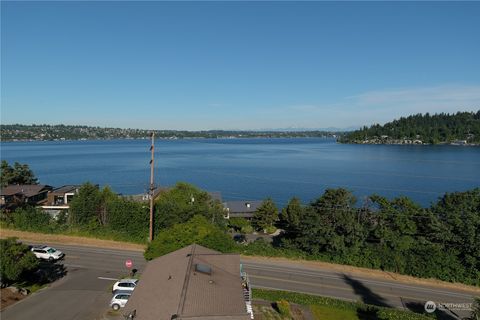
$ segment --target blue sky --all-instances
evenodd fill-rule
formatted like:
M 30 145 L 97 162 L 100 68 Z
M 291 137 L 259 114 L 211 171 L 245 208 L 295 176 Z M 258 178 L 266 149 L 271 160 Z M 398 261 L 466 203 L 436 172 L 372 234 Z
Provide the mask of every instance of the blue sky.
M 80 124 L 121 127 L 167 129 L 242 129 L 347 127 L 386 122 L 403 115 L 422 112 L 447 112 L 479 110 L 480 104 L 480 2 L 474 2 L 128 2 L 1 2 L 1 123 L 17 123 Z

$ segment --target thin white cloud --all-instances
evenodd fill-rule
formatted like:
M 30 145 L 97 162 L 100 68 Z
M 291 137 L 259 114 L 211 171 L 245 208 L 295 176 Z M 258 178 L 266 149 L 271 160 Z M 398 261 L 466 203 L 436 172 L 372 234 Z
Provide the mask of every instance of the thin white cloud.
M 365 125 L 376 123 L 384 123 L 403 116 L 420 113 L 439 113 L 443 112 L 452 113 L 459 111 L 475 111 L 480 109 L 480 85 L 445 85 L 441 86 L 414 88 L 406 88 L 371 91 L 352 96 L 346 97 L 333 104 L 301 104 L 287 107 L 283 110 L 294 115 L 292 120 L 301 120 L 305 126 L 314 127 L 325 127 L 332 126 L 343 127 Z
M 411 104 L 419 105 L 423 104 L 427 106 L 438 103 L 442 105 L 449 105 L 458 108 L 458 104 L 471 104 L 480 102 L 480 86 L 449 86 L 442 86 L 418 88 L 399 89 L 395 90 L 375 91 L 368 92 L 345 98 L 354 102 L 358 105 L 372 106 L 393 105 L 403 105 L 407 107 Z

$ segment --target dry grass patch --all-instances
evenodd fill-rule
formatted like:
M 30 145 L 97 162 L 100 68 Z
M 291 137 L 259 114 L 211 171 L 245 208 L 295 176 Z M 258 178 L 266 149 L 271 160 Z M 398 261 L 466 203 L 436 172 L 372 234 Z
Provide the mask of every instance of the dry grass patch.
M 28 242 L 38 242 L 65 245 L 74 245 L 94 247 L 113 249 L 119 249 L 137 251 L 145 251 L 145 245 L 109 240 L 100 239 L 85 237 L 56 234 L 47 234 L 7 229 L 2 228 L 0 234 L 0 238 L 15 237 Z

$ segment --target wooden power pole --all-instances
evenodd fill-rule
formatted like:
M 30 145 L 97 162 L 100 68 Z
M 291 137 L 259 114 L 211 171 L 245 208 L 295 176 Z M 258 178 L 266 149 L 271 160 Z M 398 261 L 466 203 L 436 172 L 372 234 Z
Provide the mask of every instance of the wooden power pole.
M 150 243 L 153 239 L 153 214 L 154 192 L 154 188 L 155 190 L 154 183 L 154 131 L 152 131 L 151 138 L 151 145 L 150 149 L 151 153 L 150 168 L 150 193 L 149 191 L 150 197 L 149 196 L 150 204 L 150 218 L 149 237 Z

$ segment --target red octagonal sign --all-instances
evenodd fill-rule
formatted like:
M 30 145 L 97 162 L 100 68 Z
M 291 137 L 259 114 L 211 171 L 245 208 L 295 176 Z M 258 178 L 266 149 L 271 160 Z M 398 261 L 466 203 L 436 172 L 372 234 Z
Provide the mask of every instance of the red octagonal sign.
M 132 260 L 129 259 L 125 261 L 125 265 L 127 268 L 131 268 L 133 265 L 133 264 Z

